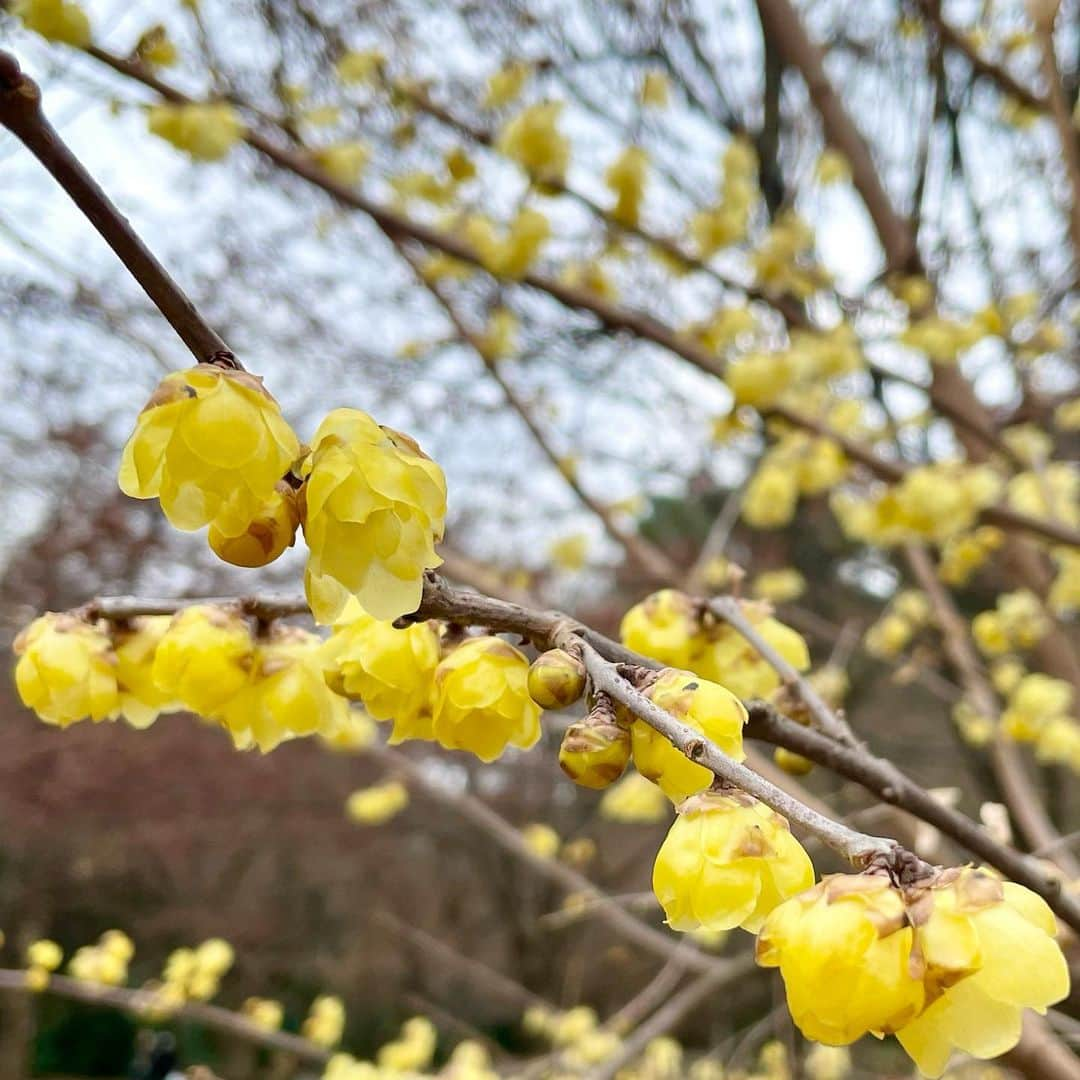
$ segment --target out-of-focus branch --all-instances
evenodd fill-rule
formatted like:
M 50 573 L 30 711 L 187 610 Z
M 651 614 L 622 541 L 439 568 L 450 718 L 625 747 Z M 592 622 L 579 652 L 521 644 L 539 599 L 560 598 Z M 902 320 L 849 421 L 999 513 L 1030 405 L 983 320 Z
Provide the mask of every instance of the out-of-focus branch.
M 758 8 L 765 33 L 775 45 L 778 53 L 785 62 L 801 72 L 810 97 L 821 119 L 826 141 L 846 157 L 851 169 L 852 181 L 859 193 L 875 226 L 889 270 L 897 271 L 911 270 L 918 262 L 918 252 L 908 224 L 895 210 L 882 183 L 868 145 L 849 115 L 825 72 L 823 51 L 809 36 L 795 8 L 786 0 L 758 0 Z
M 628 1064 L 641 1054 L 651 1040 L 670 1031 L 703 1002 L 721 985 L 722 981 L 714 972 L 703 975 L 669 998 L 667 1002 L 634 1030 L 624 1041 L 618 1052 L 606 1061 L 586 1074 L 589 1080 L 611 1080 Z
M 678 576 L 678 570 L 663 551 L 643 537 L 620 526 L 611 510 L 587 492 L 553 448 L 525 402 L 499 369 L 498 361 L 489 356 L 481 340 L 461 317 L 449 295 L 436 283 L 426 278 L 414 256 L 395 238 L 391 237 L 396 249 L 412 270 L 416 279 L 437 302 L 452 325 L 458 337 L 473 353 L 502 392 L 506 401 L 528 430 L 537 446 L 562 477 L 579 502 L 600 521 L 606 533 L 623 548 L 630 560 L 649 577 L 660 584 L 670 582 Z
M 14 55 L 0 51 L 0 122 L 12 132 L 41 163 L 103 237 L 199 362 L 226 363 L 234 367 L 240 366 L 222 339 L 204 320 L 179 286 L 141 240 L 130 224 L 70 150 L 44 115 L 39 86 L 24 73 Z
M 259 1046 L 288 1053 L 303 1061 L 324 1065 L 332 1056 L 332 1052 L 300 1036 L 285 1032 L 268 1030 L 255 1024 L 242 1015 L 213 1004 L 198 1002 L 189 1002 L 169 1012 L 169 1016 L 198 1023 Z M 152 990 L 107 986 L 52 974 L 45 990 L 40 992 L 92 1005 L 105 1006 L 136 1016 L 153 1015 L 159 999 Z M 36 993 L 27 984 L 27 973 L 21 969 L 0 970 L 0 990 Z
M 1046 83 L 1051 116 L 1053 117 L 1059 140 L 1062 160 L 1069 186 L 1068 222 L 1073 249 L 1074 263 L 1080 263 L 1080 141 L 1066 96 L 1056 56 L 1053 32 L 1053 15 L 1049 21 L 1036 27 L 1036 35 L 1041 53 L 1040 68 Z
M 905 553 L 913 574 L 930 601 L 941 632 L 944 650 L 969 695 L 972 705 L 982 714 L 997 721 L 1000 712 L 995 694 L 984 672 L 965 620 L 956 609 L 951 597 L 939 579 L 930 556 L 922 545 L 907 545 Z M 1023 763 L 1014 744 L 999 735 L 991 745 L 991 760 L 1006 803 L 1028 845 L 1033 848 L 1054 851 L 1053 859 L 1071 879 L 1080 876 L 1080 864 L 1068 849 L 1059 847 L 1059 837 L 1023 768 Z
M 926 18 L 931 23 L 942 43 L 950 49 L 964 56 L 976 76 L 995 83 L 999 89 L 1028 108 L 1042 112 L 1048 108 L 1047 101 L 1017 79 L 1006 69 L 983 57 L 972 42 L 945 19 L 940 9 L 940 0 L 919 0 L 919 6 Z

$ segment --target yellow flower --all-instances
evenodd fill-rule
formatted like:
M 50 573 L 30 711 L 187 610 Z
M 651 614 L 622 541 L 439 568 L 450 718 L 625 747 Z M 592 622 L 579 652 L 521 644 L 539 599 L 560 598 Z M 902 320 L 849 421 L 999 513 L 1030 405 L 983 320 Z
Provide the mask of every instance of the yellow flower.
M 417 623 L 403 629 L 395 629 L 391 623 L 377 620 L 367 615 L 353 599 L 335 624 L 333 632 L 323 647 L 321 655 L 324 676 L 336 692 L 363 703 L 368 713 L 377 720 L 395 722 L 391 742 L 399 742 L 411 736 L 419 717 L 430 714 L 435 671 L 440 659 L 440 636 L 438 624 L 431 622 Z
M 210 162 L 222 160 L 237 142 L 244 137 L 245 127 L 236 110 L 229 103 L 162 103 L 151 106 L 148 113 L 148 126 L 151 133 L 158 136 L 198 161 Z
M 692 657 L 689 669 L 714 682 L 720 683 L 741 700 L 769 697 L 780 685 L 780 677 L 774 669 L 741 634 L 725 623 L 711 628 Z M 759 605 L 743 604 L 743 611 L 763 639 L 798 671 L 807 671 L 811 665 L 806 641 L 797 631 L 762 611 Z
M 225 562 L 242 567 L 253 568 L 267 565 L 281 556 L 287 548 L 293 545 L 299 522 L 299 511 L 296 494 L 287 482 L 280 481 L 271 495 L 252 518 L 245 523 L 241 521 L 230 521 L 223 526 L 215 523 L 211 524 L 207 536 L 210 548 Z
M 84 48 L 91 43 L 91 27 L 88 17 L 80 5 L 70 0 L 19 0 L 14 4 L 13 13 L 29 29 L 50 40 L 67 44 L 76 48 Z
M 521 837 L 526 846 L 532 854 L 541 859 L 552 859 L 557 855 L 561 846 L 561 839 L 555 829 L 545 823 L 531 823 L 521 828 Z
M 467 639 L 439 664 L 435 674 L 436 694 L 433 717 L 433 735 L 444 748 L 468 750 L 488 763 L 498 758 L 509 743 L 525 750 L 534 745 L 540 736 L 539 708 L 532 700 L 527 691 L 528 661 L 517 649 L 497 637 L 487 636 Z
M 633 650 L 674 668 L 688 668 L 696 647 L 700 627 L 694 605 L 690 598 L 674 589 L 666 589 L 652 594 L 626 612 L 620 625 L 620 637 L 623 644 Z
M 241 534 L 275 493 L 275 487 L 299 455 L 299 443 L 274 400 L 256 376 L 207 364 L 166 376 L 140 414 L 134 432 L 124 448 L 119 474 L 120 489 L 127 495 L 142 499 L 158 497 L 169 521 L 179 529 L 194 530 L 215 521 L 228 536 Z
M 335 68 L 338 77 L 344 84 L 360 84 L 374 81 L 381 73 L 386 60 L 384 54 L 379 49 L 368 49 L 366 50 L 351 50 L 343 54 L 337 62 Z
M 710 791 L 689 798 L 678 807 L 678 814 L 657 854 L 652 877 L 653 889 L 673 930 L 687 931 L 703 927 L 712 930 L 727 930 L 738 926 L 755 933 L 778 904 L 814 885 L 814 868 L 807 854 L 791 834 L 787 821 L 762 803 L 741 793 L 717 793 Z
M 275 1031 L 280 1030 L 284 1016 L 283 1006 L 278 1001 L 256 997 L 249 997 L 244 1001 L 240 1011 L 254 1026 L 266 1031 Z
M 239 749 L 254 745 L 266 753 L 288 739 L 336 729 L 337 714 L 348 709 L 348 703 L 330 688 L 323 676 L 321 657 L 322 642 L 318 637 L 296 627 L 276 625 L 269 640 L 256 644 L 250 680 L 220 708 L 220 718 Z
M 499 134 L 497 144 L 499 151 L 519 164 L 529 175 L 542 184 L 561 184 L 570 158 L 570 143 L 557 127 L 562 108 L 562 102 L 544 102 L 528 107 L 511 119 Z
M 346 803 L 346 815 L 354 823 L 367 825 L 380 825 L 390 820 L 406 808 L 409 802 L 408 789 L 399 781 L 394 780 L 355 791 L 349 797 Z
M 517 349 L 517 341 L 519 322 L 515 314 L 505 307 L 499 307 L 492 312 L 482 335 L 478 340 L 484 359 L 490 363 L 497 361 L 513 354 Z
M 166 29 L 163 25 L 158 24 L 145 31 L 137 41 L 134 52 L 143 63 L 151 67 L 168 67 L 175 64 L 179 55 L 176 45 L 169 37 Z
M 808 1080 L 845 1080 L 851 1074 L 852 1064 L 850 1053 L 846 1047 L 835 1047 L 817 1044 L 808 1051 L 804 1061 L 804 1066 Z
M 377 1056 L 378 1066 L 392 1075 L 396 1073 L 421 1073 L 430 1066 L 437 1044 L 437 1032 L 431 1022 L 424 1017 L 412 1017 L 404 1023 L 398 1038 L 380 1048 Z
M 21 701 L 45 722 L 64 727 L 87 717 L 97 722 L 114 716 L 121 705 L 115 663 L 108 636 L 99 629 L 70 614 L 47 613 L 33 622 L 15 638 L 13 648 L 18 660 L 15 671 L 16 685 Z
M 798 476 L 794 469 L 766 462 L 756 470 L 747 488 L 743 504 L 742 515 L 747 524 L 756 529 L 776 529 L 788 525 L 794 517 L 798 502 L 799 491 Z
M 713 742 L 723 752 L 736 761 L 743 760 L 742 729 L 748 715 L 741 702 L 726 688 L 685 671 L 667 670 L 645 692 L 654 703 Z M 633 759 L 638 771 L 648 779 L 655 781 L 670 799 L 680 801 L 708 787 L 713 781 L 713 773 L 705 767 L 690 761 L 663 736 L 643 721 L 635 720 L 631 727 Z
M 161 638 L 154 655 L 152 674 L 154 684 L 163 695 L 206 717 L 213 716 L 250 682 L 254 658 L 254 645 L 247 623 L 239 614 L 209 605 L 195 605 L 178 611 Z
M 792 1018 L 806 1038 L 832 1045 L 846 1045 L 868 1032 L 879 1034 L 897 1031 L 911 1021 L 923 1008 L 925 993 L 922 980 L 912 974 L 914 932 L 907 922 L 904 899 L 885 877 L 866 875 L 829 875 L 812 888 L 780 905 L 768 916 L 758 938 L 756 956 L 760 965 L 780 968 Z
M 783 603 L 796 599 L 802 595 L 806 588 L 806 582 L 801 573 L 793 568 L 784 568 L 776 570 L 763 572 L 755 577 L 751 584 L 751 591 L 755 597 L 775 603 Z
M 62 962 L 63 958 L 63 952 L 60 946 L 54 941 L 47 939 L 40 939 L 31 943 L 26 949 L 26 961 L 28 966 L 44 969 L 47 973 L 57 970 Z
M 1068 966 L 1055 938 L 1056 924 L 1052 911 L 1040 897 L 1020 885 L 1002 881 L 971 867 L 946 871 L 931 886 L 923 901 L 911 907 L 931 1002 L 919 1016 L 897 1031 L 897 1038 L 926 1076 L 941 1077 L 954 1047 L 978 1058 L 992 1058 L 1011 1050 L 1020 1039 L 1023 1010 L 1030 1007 L 1040 1013 L 1067 996 L 1070 984 Z
M 569 571 L 578 571 L 584 568 L 587 562 L 589 547 L 588 536 L 583 533 L 577 533 L 554 540 L 549 546 L 548 553 L 552 563 L 562 569 Z
M 303 1036 L 321 1047 L 330 1048 L 337 1045 L 341 1040 L 344 1030 L 346 1016 L 344 1006 L 340 998 L 329 995 L 322 995 L 315 999 L 301 1028 Z
M 648 181 L 649 158 L 647 152 L 639 146 L 631 146 L 626 148 L 605 172 L 605 183 L 616 197 L 616 202 L 610 213 L 613 220 L 625 226 L 634 227 L 638 224 L 640 212 Z
M 158 645 L 172 622 L 172 616 L 161 615 L 137 618 L 113 627 L 113 642 L 116 665 L 115 669 L 120 698 L 120 711 L 127 722 L 137 728 L 147 728 L 161 713 L 176 711 L 183 706 L 159 689 L 153 679 L 153 663 Z
M 851 167 L 845 156 L 837 150 L 827 147 L 822 153 L 815 166 L 815 177 L 822 186 L 827 186 L 845 182 L 851 178 Z
M 312 159 L 332 180 L 344 187 L 353 187 L 358 183 L 370 157 L 370 149 L 366 144 L 356 141 L 343 141 L 316 148 L 311 153 Z
M 350 595 L 355 596 L 364 610 L 377 619 L 392 620 L 417 608 L 422 596 L 423 572 L 441 564 L 433 545 L 442 538 L 446 505 L 446 488 L 442 471 L 409 437 L 379 425 L 363 411 L 339 408 L 324 418 L 315 435 L 311 457 L 304 465 L 305 491 L 304 530 L 310 553 L 305 579 L 308 601 L 318 622 L 331 623 L 341 614 Z
M 669 812 L 670 803 L 657 785 L 635 772 L 627 776 L 605 792 L 600 802 L 600 815 L 610 821 L 628 824 L 651 824 L 665 820 Z
M 511 103 L 519 97 L 532 71 L 531 66 L 521 61 L 513 61 L 489 77 L 483 107 L 489 109 L 495 109 Z
M 670 86 L 666 74 L 659 70 L 652 70 L 645 73 L 640 90 L 640 100 L 643 106 L 651 108 L 665 108 L 669 104 L 670 94 Z

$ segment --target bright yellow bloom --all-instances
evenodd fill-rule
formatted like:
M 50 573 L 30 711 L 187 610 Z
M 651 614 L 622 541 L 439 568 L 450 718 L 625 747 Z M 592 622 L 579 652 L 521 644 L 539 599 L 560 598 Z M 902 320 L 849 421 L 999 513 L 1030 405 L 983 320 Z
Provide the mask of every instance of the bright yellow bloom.
M 868 499 L 858 498 L 847 492 L 839 492 L 832 498 L 832 507 L 845 533 L 853 539 L 886 547 L 917 539 L 927 539 L 941 544 L 972 527 L 980 511 L 995 502 L 1001 491 L 1001 480 L 991 466 L 973 466 L 958 462 L 944 462 L 913 469 L 897 484 Z
M 549 825 L 542 823 L 531 823 L 521 828 L 521 837 L 526 846 L 532 854 L 541 859 L 552 859 L 558 854 L 562 841 L 557 831 Z
M 753 933 L 760 929 L 767 915 L 783 901 L 814 885 L 814 868 L 807 854 L 791 834 L 787 821 L 762 803 L 739 792 L 719 794 L 711 791 L 690 797 L 678 807 L 678 814 L 657 854 L 651 883 L 669 924 L 674 930 L 687 931 L 703 927 L 714 930 L 726 930 L 739 926 Z
M 169 37 L 167 29 L 162 24 L 157 24 L 140 35 L 134 50 L 136 56 L 145 64 L 151 67 L 169 67 L 175 64 L 179 55 L 176 45 Z
M 275 1031 L 280 1030 L 284 1017 L 283 1006 L 278 1001 L 256 997 L 249 997 L 243 1002 L 240 1011 L 254 1026 L 266 1031 Z
M 930 1002 L 921 1015 L 897 1031 L 897 1038 L 927 1077 L 941 1077 L 954 1047 L 978 1058 L 992 1058 L 1011 1050 L 1020 1039 L 1023 1010 L 1030 1007 L 1040 1013 L 1067 996 L 1070 984 L 1068 967 L 1056 939 L 1056 921 L 1046 902 L 1025 887 L 998 879 L 971 867 L 945 871 L 912 910 Z
M 377 620 L 366 614 L 353 599 L 335 624 L 333 632 L 323 647 L 321 655 L 324 676 L 336 692 L 363 703 L 368 713 L 377 720 L 394 722 L 393 743 L 408 738 L 422 714 L 430 715 L 435 671 L 441 657 L 439 625 L 432 622 L 417 623 L 403 629 L 395 629 L 391 623 Z
M 666 74 L 659 69 L 647 71 L 643 77 L 639 97 L 642 105 L 649 108 L 664 108 L 668 106 L 670 98 L 670 85 Z
M 368 825 L 382 825 L 396 816 L 408 806 L 409 798 L 408 789 L 399 781 L 394 780 L 355 791 L 349 797 L 346 803 L 346 816 L 354 823 Z
M 97 722 L 114 716 L 120 706 L 120 694 L 117 682 L 115 661 L 108 636 L 101 630 L 70 614 L 47 613 L 35 620 L 16 637 L 13 648 L 18 658 L 15 671 L 15 682 L 21 701 L 45 722 L 64 727 L 88 717 Z
M 102 949 L 127 963 L 133 958 L 135 951 L 134 943 L 124 931 L 116 929 L 111 929 L 102 934 L 99 944 Z
M 721 623 L 709 629 L 693 655 L 689 668 L 707 679 L 722 685 L 739 699 L 766 698 L 780 686 L 780 677 L 774 669 L 741 634 L 726 624 Z M 760 605 L 743 604 L 743 613 L 749 618 L 758 634 L 795 669 L 801 672 L 810 669 L 810 656 L 805 639 L 795 630 L 763 611 Z
M 1026 472 L 1015 475 L 1009 482 L 1007 488 L 1007 501 L 1010 506 L 1019 511 L 1035 517 L 1056 519 L 1066 524 L 1074 526 L 1080 525 L 1080 470 L 1071 462 L 1058 461 L 1050 463 L 1037 472 Z
M 316 148 L 311 151 L 312 158 L 327 176 L 341 186 L 350 188 L 355 186 L 361 178 L 370 157 L 370 148 L 364 143 L 356 141 L 343 141 Z
M 489 77 L 483 107 L 489 109 L 495 109 L 511 103 L 519 97 L 532 72 L 531 66 L 523 61 L 513 61 Z
M 172 616 L 162 615 L 137 618 L 113 627 L 113 641 L 116 677 L 120 696 L 120 711 L 129 724 L 140 729 L 149 726 L 161 713 L 176 711 L 182 706 L 159 689 L 153 679 L 153 663 L 157 647 L 172 621 Z
M 610 212 L 613 220 L 625 226 L 634 227 L 638 224 L 641 208 L 648 182 L 649 157 L 646 151 L 637 145 L 626 148 L 605 172 L 605 183 L 617 198 Z
M 274 400 L 256 376 L 207 364 L 166 376 L 140 414 L 134 432 L 124 448 L 119 474 L 119 485 L 126 495 L 142 499 L 158 497 L 169 521 L 179 529 L 194 530 L 215 521 L 228 536 L 243 532 L 275 492 L 275 487 L 299 455 L 299 443 Z
M 1031 673 L 1020 678 L 1010 695 L 1001 717 L 1002 730 L 1011 738 L 1017 741 L 1031 742 L 1037 740 L 1047 723 L 1068 713 L 1073 705 L 1073 688 L 1067 681 L 1038 673 Z
M 497 145 L 499 151 L 518 163 L 529 175 L 542 184 L 561 184 L 571 157 L 569 140 L 559 131 L 558 123 L 562 109 L 562 102 L 545 102 L 528 107 L 511 119 L 499 134 Z
M 148 130 L 186 153 L 194 160 L 206 162 L 220 161 L 244 137 L 245 127 L 238 113 L 229 103 L 162 103 L 151 106 L 148 113 Z
M 742 515 L 747 524 L 756 529 L 778 529 L 790 524 L 794 517 L 798 502 L 799 491 L 798 476 L 794 469 L 765 461 L 755 472 L 747 488 L 743 503 Z
M 600 803 L 600 815 L 608 820 L 628 824 L 651 824 L 663 821 L 670 811 L 670 803 L 657 785 L 635 772 L 627 776 L 605 792 Z
M 751 584 L 751 591 L 755 597 L 775 603 L 783 603 L 796 599 L 802 595 L 806 588 L 806 582 L 801 573 L 793 568 L 784 568 L 776 570 L 762 572 L 755 577 Z
M 344 84 L 361 84 L 373 81 L 380 75 L 385 64 L 385 57 L 381 50 L 375 49 L 353 50 L 344 53 L 336 63 L 335 68 L 338 77 Z
M 867 1033 L 894 1033 L 910 1022 L 924 1008 L 925 992 L 921 979 L 912 974 L 914 933 L 907 921 L 904 899 L 885 877 L 868 875 L 829 875 L 812 888 L 778 906 L 766 920 L 757 942 L 757 961 L 763 966 L 780 968 L 792 1017 L 806 1038 L 832 1045 L 846 1045 Z
M 78 48 L 83 48 L 90 44 L 92 35 L 89 19 L 80 5 L 72 0 L 17 0 L 12 12 L 29 29 L 52 41 L 60 42 Z
M 852 1068 L 851 1054 L 846 1047 L 835 1047 L 817 1044 L 808 1051 L 804 1061 L 804 1069 L 809 1080 L 845 1080 L 850 1075 Z
M 300 520 L 296 494 L 287 482 L 280 481 L 271 495 L 253 517 L 245 523 L 241 521 L 227 521 L 223 526 L 212 522 L 207 535 L 209 546 L 222 560 L 233 565 L 251 568 L 267 565 L 281 556 L 287 548 L 293 545 Z
M 483 333 L 477 340 L 485 360 L 491 363 L 516 353 L 519 321 L 514 313 L 505 307 L 499 307 L 492 312 Z
M 57 971 L 63 959 L 63 952 L 61 948 L 56 942 L 49 939 L 40 939 L 31 943 L 26 950 L 26 961 L 28 966 L 40 968 L 48 972 Z
M 747 718 L 746 710 L 737 697 L 724 687 L 684 671 L 667 670 L 645 691 L 653 703 L 701 733 L 735 761 L 743 760 L 742 730 Z M 643 776 L 656 782 L 672 801 L 680 801 L 708 787 L 713 781 L 713 773 L 705 767 L 690 761 L 661 734 L 640 719 L 632 723 L 632 747 L 635 766 Z
M 528 661 L 524 655 L 508 643 L 496 637 L 485 636 L 466 640 L 441 661 L 436 671 L 436 696 L 433 717 L 433 735 L 444 748 L 468 750 L 484 761 L 493 761 L 501 755 L 509 744 L 528 750 L 540 737 L 540 709 L 532 700 L 527 691 Z
M 552 563 L 562 569 L 573 572 L 583 569 L 587 562 L 589 550 L 589 540 L 587 535 L 582 532 L 555 539 L 549 546 L 548 553 Z
M 315 435 L 311 457 L 306 463 L 304 530 L 310 553 L 305 579 L 308 601 L 318 622 L 331 623 L 341 615 L 351 594 L 376 619 L 391 620 L 416 609 L 421 601 L 423 572 L 441 564 L 433 545 L 442 538 L 446 505 L 446 488 L 442 471 L 409 437 L 381 426 L 360 410 L 337 409 L 324 418 Z
M 178 611 L 161 638 L 155 651 L 152 668 L 153 682 L 161 694 L 206 717 L 213 716 L 247 686 L 251 679 L 254 660 L 254 645 L 247 622 L 237 613 L 209 605 L 195 605 Z
M 265 754 L 287 739 L 337 729 L 337 714 L 348 709 L 348 703 L 330 688 L 323 676 L 321 656 L 322 640 L 300 628 L 278 624 L 273 627 L 270 639 L 256 644 L 249 682 L 220 708 L 220 719 L 239 749 L 255 745 Z
M 323 995 L 316 998 L 313 1002 L 301 1030 L 304 1037 L 322 1047 L 331 1048 L 340 1042 L 344 1031 L 346 1016 L 344 1006 L 340 998 L 329 995 Z
M 851 176 L 851 167 L 846 157 L 836 149 L 826 148 L 822 153 L 815 166 L 815 177 L 819 184 L 826 186 L 837 184 L 848 181 Z
M 379 1066 L 391 1074 L 402 1073 L 421 1073 L 430 1066 L 437 1046 L 437 1033 L 435 1027 L 427 1018 L 418 1016 L 409 1019 L 404 1023 L 397 1039 L 381 1047 L 377 1056 Z
M 652 594 L 626 612 L 620 625 L 620 639 L 627 647 L 673 668 L 688 668 L 696 648 L 696 641 L 700 628 L 696 611 L 690 598 L 674 589 L 666 589 Z
M 889 659 L 898 656 L 909 643 L 913 635 L 914 629 L 911 623 L 896 612 L 888 612 L 868 629 L 863 644 L 870 655 L 880 659 Z

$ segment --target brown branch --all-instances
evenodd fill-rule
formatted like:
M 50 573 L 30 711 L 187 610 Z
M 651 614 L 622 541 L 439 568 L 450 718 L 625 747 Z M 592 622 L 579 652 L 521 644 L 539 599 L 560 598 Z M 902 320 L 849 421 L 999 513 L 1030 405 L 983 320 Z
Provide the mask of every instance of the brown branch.
M 256 1045 L 288 1053 L 302 1060 L 316 1064 L 325 1064 L 332 1057 L 332 1052 L 300 1036 L 281 1031 L 272 1031 L 258 1026 L 242 1015 L 216 1005 L 199 1002 L 188 1002 L 167 1015 L 180 1019 L 193 1021 Z M 33 991 L 27 984 L 25 970 L 0 969 L 0 990 L 48 994 L 92 1005 L 104 1006 L 139 1017 L 153 1012 L 158 1000 L 153 990 L 106 986 L 55 974 L 51 975 L 44 991 Z
M 811 100 L 821 119 L 826 141 L 843 154 L 850 166 L 853 184 L 859 193 L 875 226 L 889 271 L 911 271 L 918 263 L 918 252 L 909 224 L 896 212 L 881 181 L 868 145 L 849 115 L 825 72 L 823 50 L 811 40 L 795 8 L 786 0 L 757 0 L 763 29 L 784 61 L 801 72 Z
M 792 721 L 763 721 L 755 704 L 749 736 L 762 737 L 849 777 L 883 800 L 928 821 L 965 848 L 1043 896 L 1063 920 L 1080 933 L 1080 902 L 1061 892 L 1060 884 L 1032 865 L 1014 849 L 997 843 L 966 816 L 942 806 L 889 763 L 874 757 L 864 747 L 849 748 Z M 425 582 L 423 601 L 414 618 L 439 618 L 525 637 L 541 649 L 565 642 L 567 636 L 578 637 L 609 662 L 655 669 L 660 666 L 557 611 L 539 611 L 453 587 L 432 575 Z M 494 834 L 504 848 L 570 889 L 601 897 L 589 882 L 566 866 L 536 859 L 516 831 L 479 801 L 462 801 L 449 796 L 401 753 L 380 749 L 384 756 L 431 796 L 457 808 Z M 93 617 L 121 619 L 150 614 L 169 614 L 191 603 L 236 603 L 243 610 L 267 619 L 306 613 L 304 599 L 264 597 L 201 599 L 144 599 L 129 597 L 101 597 L 84 608 Z M 1056 833 L 1036 846 L 1058 845 Z M 671 940 L 646 926 L 645 930 L 660 937 L 667 949 Z M 638 927 L 645 925 L 623 912 Z M 700 742 L 699 733 L 693 733 L 692 742 Z
M 1000 90 L 1030 109 L 1043 112 L 1049 107 L 1047 101 L 1017 79 L 1006 69 L 983 57 L 967 37 L 945 20 L 941 12 L 939 0 L 919 0 L 919 6 L 945 46 L 965 57 L 975 76 L 994 82 Z
M 679 571 L 664 552 L 646 539 L 620 526 L 610 509 L 587 492 L 575 476 L 570 473 L 535 420 L 529 407 L 500 371 L 497 360 L 489 358 L 481 341 L 459 314 L 448 294 L 435 283 L 426 278 L 416 260 L 397 239 L 390 235 L 392 243 L 413 272 L 416 279 L 439 304 L 461 341 L 471 349 L 486 371 L 499 387 L 506 401 L 524 424 L 539 449 L 562 477 L 579 502 L 597 518 L 608 535 L 623 548 L 630 560 L 650 578 L 659 583 L 669 583 L 678 577 Z
M 41 163 L 103 237 L 199 362 L 227 362 L 234 367 L 240 366 L 223 340 L 203 319 L 179 286 L 141 240 L 132 227 L 68 147 L 44 115 L 39 86 L 22 71 L 16 57 L 0 50 L 0 122 L 12 132 Z
M 996 696 L 983 670 L 966 621 L 957 611 L 950 595 L 939 579 L 932 558 L 921 545 L 907 545 L 905 552 L 914 575 L 931 602 L 942 637 L 944 650 L 974 706 L 981 714 L 997 721 L 1000 713 Z M 1068 849 L 1059 847 L 1060 838 L 1026 775 L 1017 747 L 999 733 L 990 747 L 992 765 L 1006 803 L 1028 845 L 1034 849 L 1055 850 L 1054 860 L 1071 879 L 1080 876 L 1080 864 Z

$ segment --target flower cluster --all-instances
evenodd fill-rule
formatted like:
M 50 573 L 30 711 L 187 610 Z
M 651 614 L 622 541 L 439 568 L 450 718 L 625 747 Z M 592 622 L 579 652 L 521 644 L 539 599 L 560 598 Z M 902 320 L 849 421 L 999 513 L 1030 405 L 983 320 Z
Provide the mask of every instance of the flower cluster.
M 220 161 L 244 137 L 245 127 L 233 105 L 224 102 L 210 103 L 168 103 L 153 104 L 148 113 L 148 130 L 197 161 L 206 162 Z
M 651 595 L 627 611 L 620 626 L 620 636 L 626 646 L 671 667 L 687 670 L 720 684 L 740 699 L 766 698 L 780 687 L 780 678 L 770 664 L 733 628 L 705 614 L 693 600 L 677 590 L 667 589 Z M 763 639 L 797 670 L 805 671 L 811 660 L 805 641 L 798 633 L 770 615 L 768 605 L 746 603 L 743 612 Z
M 853 540 L 885 547 L 891 547 L 912 540 L 928 540 L 943 544 L 952 538 L 971 529 L 981 511 L 996 502 L 1003 488 L 1001 479 L 992 467 L 954 462 L 943 462 L 914 468 L 896 485 L 884 488 L 876 495 L 865 497 L 844 490 L 833 494 L 832 507 L 845 533 Z
M 88 16 L 80 5 L 72 0 L 17 0 L 11 12 L 29 29 L 49 40 L 60 42 L 78 48 L 84 48 L 91 43 L 91 26 Z
M 208 526 L 209 546 L 225 561 L 247 567 L 262 566 L 279 557 L 294 541 L 297 528 L 302 526 L 309 551 L 305 581 L 311 609 L 320 623 L 333 622 L 353 596 L 375 618 L 391 619 L 416 609 L 421 599 L 423 572 L 440 564 L 433 545 L 442 538 L 447 494 L 442 472 L 409 437 L 379 425 L 359 409 L 338 409 L 329 414 L 318 427 L 310 448 L 303 447 L 258 377 L 210 363 L 166 376 L 145 407 L 123 452 L 119 476 L 121 490 L 135 498 L 158 498 L 166 516 L 178 529 L 193 530 Z
M 81 720 L 125 719 L 138 729 L 149 726 L 160 714 L 186 709 L 219 723 L 242 749 L 253 745 L 266 752 L 289 738 L 317 734 L 336 744 L 362 745 L 370 739 L 371 722 L 328 686 L 322 674 L 321 639 L 297 628 L 277 625 L 257 639 L 238 610 L 208 605 L 194 605 L 169 616 L 149 616 L 118 623 L 92 622 L 72 613 L 49 613 L 35 620 L 16 640 L 16 684 L 21 698 L 43 721 L 63 727 Z
M 925 1075 L 940 1077 L 954 1047 L 981 1059 L 1000 1055 L 1018 1043 L 1024 1008 L 1042 1012 L 1069 992 L 1068 968 L 1055 938 L 1056 923 L 1046 903 L 1027 889 L 970 867 L 939 872 L 933 877 L 901 890 L 880 874 L 833 875 L 775 908 L 765 921 L 757 941 L 758 963 L 781 970 L 793 1019 L 807 1037 L 831 1045 L 847 1045 L 867 1033 L 894 1033 Z

